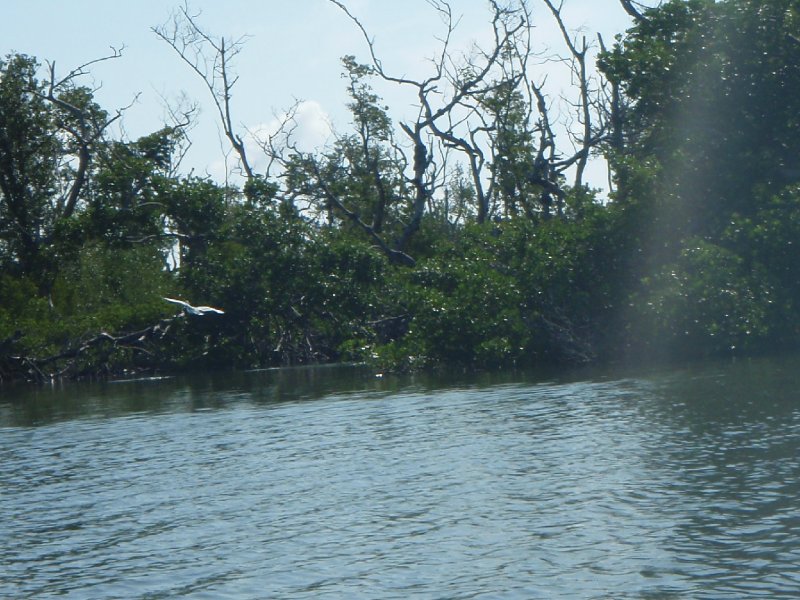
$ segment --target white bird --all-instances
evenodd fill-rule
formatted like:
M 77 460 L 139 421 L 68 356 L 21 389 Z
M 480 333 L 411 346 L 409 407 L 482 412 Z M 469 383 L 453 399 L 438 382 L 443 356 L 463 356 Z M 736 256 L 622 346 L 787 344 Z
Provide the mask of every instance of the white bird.
M 165 297 L 163 299 L 169 302 L 180 305 L 187 314 L 198 316 L 202 316 L 208 313 L 224 314 L 223 310 L 217 308 L 206 306 L 193 306 L 184 301 Z

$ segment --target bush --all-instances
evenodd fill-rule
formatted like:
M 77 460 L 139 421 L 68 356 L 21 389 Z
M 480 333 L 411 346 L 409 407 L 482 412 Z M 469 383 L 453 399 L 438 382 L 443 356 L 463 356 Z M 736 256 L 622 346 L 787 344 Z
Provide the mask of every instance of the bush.
M 641 290 L 633 296 L 634 317 L 629 334 L 637 351 L 645 351 L 649 354 L 688 357 L 736 352 L 752 351 L 766 341 L 769 331 L 768 308 L 771 302 L 771 290 L 762 271 L 758 268 L 749 269 L 743 259 L 728 249 L 697 239 L 688 240 L 678 259 L 674 263 L 664 266 L 654 277 L 644 278 Z

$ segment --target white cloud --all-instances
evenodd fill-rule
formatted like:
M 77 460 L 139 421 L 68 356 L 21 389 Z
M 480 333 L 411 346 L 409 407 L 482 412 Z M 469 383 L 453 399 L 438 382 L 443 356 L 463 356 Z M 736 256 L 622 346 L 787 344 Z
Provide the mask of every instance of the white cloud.
M 246 149 L 249 155 L 254 157 L 255 167 L 265 167 L 266 161 L 263 149 L 263 145 L 272 139 L 275 146 L 279 147 L 291 144 L 299 150 L 305 152 L 311 152 L 325 146 L 329 141 L 333 133 L 330 117 L 318 101 L 301 101 L 292 109 L 277 115 L 270 121 L 248 128 L 248 134 L 245 138 Z
M 260 123 L 246 128 L 242 136 L 248 160 L 256 173 L 265 174 L 269 159 L 263 147 L 272 139 L 273 146 L 277 149 L 284 148 L 289 144 L 303 152 L 312 152 L 326 146 L 334 135 L 329 115 L 318 101 L 301 101 L 291 110 L 282 112 L 266 123 Z M 221 156 L 207 164 L 205 171 L 212 179 L 219 182 L 242 183 L 243 181 L 238 162 L 238 157 L 222 134 L 218 132 Z

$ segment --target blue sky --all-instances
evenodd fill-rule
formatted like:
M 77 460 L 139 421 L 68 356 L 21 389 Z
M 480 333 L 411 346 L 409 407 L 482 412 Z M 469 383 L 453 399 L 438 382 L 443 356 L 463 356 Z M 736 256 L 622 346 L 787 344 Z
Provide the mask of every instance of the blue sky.
M 102 86 L 96 95 L 101 105 L 109 110 L 129 104 L 139 93 L 138 101 L 125 113 L 125 134 L 132 139 L 158 129 L 165 119 L 164 98 L 175 103 L 182 93 L 199 102 L 203 108 L 193 135 L 193 147 L 184 164 L 217 176 L 224 170 L 218 127 L 204 87 L 172 50 L 149 30 L 165 22 L 178 2 L 151 0 L 121 2 L 114 0 L 19 0 L 5 3 L 0 31 L 3 55 L 13 51 L 34 55 L 42 61 L 54 59 L 59 73 L 108 53 L 110 47 L 125 46 L 122 58 L 93 66 L 93 84 Z M 264 129 L 297 100 L 308 101 L 304 111 L 309 140 L 321 141 L 327 134 L 326 121 L 340 130 L 347 130 L 346 99 L 340 65 L 341 55 L 353 54 L 365 61 L 367 56 L 363 38 L 348 19 L 326 0 L 193 0 L 189 6 L 202 12 L 198 20 L 211 33 L 233 37 L 250 36 L 236 64 L 240 79 L 234 91 L 234 120 L 244 128 Z M 437 49 L 436 34 L 442 32 L 441 24 L 425 0 L 345 0 L 371 33 L 387 68 L 393 73 L 425 77 L 426 60 Z M 584 29 L 591 40 L 599 30 L 608 43 L 631 23 L 616 0 L 564 0 L 564 15 L 570 29 Z M 454 13 L 463 17 L 454 41 L 456 46 L 466 48 L 471 42 L 485 40 L 490 32 L 487 5 L 483 0 L 451 0 Z M 558 31 L 538 0 L 530 0 L 534 10 L 534 38 L 539 48 L 561 49 Z M 410 112 L 409 99 L 393 88 L 378 88 L 397 119 Z M 566 75 L 549 75 L 555 86 Z

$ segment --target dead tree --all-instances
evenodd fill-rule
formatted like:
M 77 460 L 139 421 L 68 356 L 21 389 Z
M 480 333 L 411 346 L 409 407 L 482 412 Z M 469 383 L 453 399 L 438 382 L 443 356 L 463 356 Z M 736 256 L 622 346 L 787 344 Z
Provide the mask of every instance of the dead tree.
M 463 157 L 475 194 L 475 219 L 482 223 L 496 212 L 499 196 L 504 195 L 508 210 L 515 210 L 514 205 L 522 204 L 530 217 L 538 210 L 548 217 L 552 211 L 561 215 L 567 190 L 567 175 L 571 174 L 571 186 L 577 188 L 584 186 L 585 171 L 592 151 L 606 138 L 608 120 L 601 118 L 607 109 L 602 80 L 596 80 L 591 68 L 590 44 L 584 37 L 579 41 L 569 32 L 562 16 L 562 5 L 549 0 L 542 0 L 561 31 L 567 54 L 558 60 L 569 68 L 574 84 L 574 93 L 568 102 L 574 117 L 566 126 L 571 149 L 556 144 L 557 125 L 550 118 L 551 107 L 542 82 L 537 84 L 531 78 L 531 60 L 535 57 L 531 42 L 533 26 L 527 0 L 501 3 L 489 0 L 493 41 L 488 49 L 474 48 L 467 58 L 457 61 L 450 45 L 457 21 L 449 4 L 443 0 L 429 0 L 429 4 L 439 13 L 445 25 L 440 51 L 432 61 L 432 73 L 423 79 L 392 75 L 382 64 L 375 42 L 363 24 L 340 0 L 330 0 L 355 24 L 366 42 L 374 72 L 386 82 L 408 87 L 415 91 L 419 112 L 416 121 L 399 124 L 410 141 L 409 180 L 415 193 L 412 214 L 401 241 L 401 248 L 418 228 L 426 203 L 439 184 L 433 181 L 427 167 L 437 160 L 444 162 L 444 153 L 453 151 Z M 500 161 L 509 160 L 502 138 L 504 128 L 520 127 L 520 133 L 534 141 L 525 165 L 515 164 L 516 190 L 499 185 Z M 497 106 L 487 111 L 488 102 L 502 94 L 511 101 L 520 98 L 527 103 L 526 114 L 510 116 Z M 538 208 L 531 205 L 531 194 L 538 197 Z M 507 198 L 513 193 L 517 199 Z
M 112 54 L 85 63 L 71 70 L 64 77 L 56 77 L 56 62 L 47 62 L 49 79 L 45 81 L 46 93 L 39 92 L 40 96 L 59 110 L 63 116 L 57 120 L 59 128 L 71 137 L 76 148 L 77 165 L 74 176 L 65 193 L 58 200 L 57 213 L 63 218 L 68 218 L 73 215 L 87 178 L 87 173 L 93 157 L 94 148 L 103 137 L 110 126 L 122 116 L 123 112 L 135 102 L 135 98 L 127 107 L 120 108 L 111 116 L 100 110 L 92 110 L 91 106 L 82 106 L 68 100 L 68 92 L 76 88 L 76 80 L 89 74 L 89 66 L 122 57 L 122 49 L 112 49 Z
M 198 22 L 199 14 L 192 14 L 187 3 L 174 12 L 170 21 L 160 26 L 151 28 L 154 33 L 171 47 L 179 56 L 202 80 L 209 92 L 217 112 L 225 135 L 238 158 L 245 179 L 251 180 L 256 176 L 248 156 L 244 141 L 233 122 L 232 111 L 232 91 L 238 80 L 238 76 L 233 70 L 232 63 L 243 47 L 246 36 L 235 39 L 223 37 L 216 38 L 201 28 Z
M 480 99 L 502 84 L 498 78 L 507 55 L 527 56 L 527 50 L 520 49 L 529 30 L 529 16 L 525 2 L 521 1 L 512 8 L 502 6 L 497 2 L 490 2 L 494 43 L 489 50 L 474 49 L 473 57 L 464 62 L 456 61 L 450 47 L 457 22 L 449 3 L 442 0 L 428 0 L 430 4 L 443 20 L 445 28 L 439 53 L 432 59 L 432 72 L 428 77 L 416 79 L 391 74 L 383 65 L 373 40 L 360 20 L 340 0 L 329 0 L 346 14 L 359 30 L 367 44 L 371 63 L 377 75 L 386 82 L 414 89 L 419 110 L 416 121 L 399 124 L 408 138 L 412 159 L 407 161 L 411 168 L 408 178 L 414 193 L 411 216 L 399 240 L 399 247 L 404 248 L 419 227 L 426 207 L 432 201 L 434 191 L 443 185 L 433 179 L 436 150 L 441 154 L 453 149 L 465 156 L 476 195 L 477 221 L 482 222 L 488 218 L 490 211 L 486 166 L 486 136 L 492 126 L 484 121 L 480 112 Z

